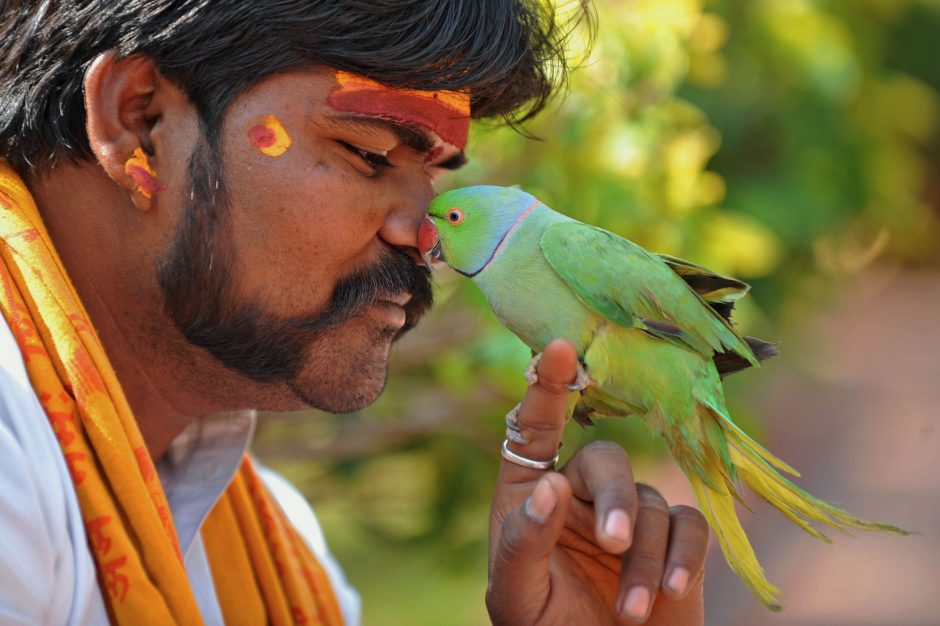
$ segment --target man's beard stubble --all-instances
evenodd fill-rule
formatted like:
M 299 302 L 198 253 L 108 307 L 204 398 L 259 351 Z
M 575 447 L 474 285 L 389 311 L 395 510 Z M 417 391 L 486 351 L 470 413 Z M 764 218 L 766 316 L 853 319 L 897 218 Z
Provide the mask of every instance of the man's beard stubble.
M 333 329 L 366 310 L 378 300 L 406 292 L 413 296 L 405 307 L 407 322 L 397 335 L 409 331 L 433 302 L 429 270 L 417 264 L 401 249 L 387 248 L 373 265 L 343 278 L 337 283 L 328 306 L 324 311 L 288 318 L 279 317 L 268 313 L 262 303 L 238 292 L 237 278 L 230 273 L 236 256 L 229 220 L 229 205 L 220 161 L 204 136 L 198 142 L 189 164 L 189 190 L 184 196 L 184 209 L 172 243 L 157 268 L 157 279 L 162 291 L 164 310 L 188 342 L 207 350 L 224 365 L 258 382 L 287 384 L 304 404 L 323 408 L 331 403 L 312 397 L 298 381 L 309 359 L 311 346 Z M 386 335 L 373 340 L 386 341 L 391 338 Z

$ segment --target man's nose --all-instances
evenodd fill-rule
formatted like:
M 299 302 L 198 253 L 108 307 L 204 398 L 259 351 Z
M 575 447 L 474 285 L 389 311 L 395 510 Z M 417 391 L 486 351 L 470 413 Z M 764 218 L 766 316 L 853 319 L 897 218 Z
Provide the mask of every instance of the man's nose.
M 411 256 L 419 263 L 423 263 L 418 248 L 418 229 L 426 213 L 427 207 L 435 195 L 430 178 L 426 176 L 409 175 L 396 182 L 396 192 L 393 196 L 386 218 L 379 232 L 379 237 L 388 244 L 402 250 Z

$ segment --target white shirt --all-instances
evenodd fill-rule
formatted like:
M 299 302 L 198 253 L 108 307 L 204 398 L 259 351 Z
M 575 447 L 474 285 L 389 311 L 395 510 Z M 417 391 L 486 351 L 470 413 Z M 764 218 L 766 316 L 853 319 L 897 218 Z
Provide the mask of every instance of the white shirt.
M 0 626 L 42 625 L 97 626 L 109 624 L 74 487 L 53 430 L 29 381 L 18 347 L 6 323 L 0 318 Z M 193 592 L 207 626 L 224 624 L 199 530 L 206 517 L 231 480 L 252 437 L 256 415 L 251 411 L 211 416 L 193 423 L 174 440 L 156 467 L 170 505 Z M 361 602 L 330 553 L 312 510 L 296 489 L 272 471 L 259 465 L 258 472 L 299 533 L 303 536 L 330 577 L 347 626 L 357 626 L 361 620 Z

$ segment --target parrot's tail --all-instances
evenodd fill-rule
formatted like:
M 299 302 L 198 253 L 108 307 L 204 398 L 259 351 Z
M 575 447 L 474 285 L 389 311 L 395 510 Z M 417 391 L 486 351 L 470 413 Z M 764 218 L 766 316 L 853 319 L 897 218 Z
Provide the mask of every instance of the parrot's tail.
M 738 496 L 730 482 L 725 482 L 725 474 L 716 463 L 706 470 L 707 480 L 694 470 L 687 473 L 699 506 L 706 519 L 716 536 L 727 562 L 733 571 L 741 578 L 756 597 L 771 610 L 778 611 L 782 609 L 778 597 L 780 590 L 768 580 L 765 573 L 756 556 L 735 512 L 734 501 Z
M 780 471 L 799 477 L 797 471 L 754 441 L 735 424 L 725 412 L 709 405 L 706 412 L 719 428 L 727 445 L 712 449 L 711 459 L 693 468 L 685 468 L 702 511 L 717 537 L 723 552 L 730 566 L 765 605 L 772 610 L 781 610 L 778 599 L 779 589 L 769 582 L 755 555 L 735 513 L 734 500 L 740 498 L 735 486 L 735 476 L 740 477 L 751 490 L 808 533 L 821 540 L 831 542 L 828 537 L 812 526 L 809 522 L 818 522 L 844 532 L 851 528 L 872 531 L 883 531 L 905 535 L 909 532 L 892 525 L 873 522 L 855 517 L 844 510 L 827 503 L 799 488 L 783 476 Z

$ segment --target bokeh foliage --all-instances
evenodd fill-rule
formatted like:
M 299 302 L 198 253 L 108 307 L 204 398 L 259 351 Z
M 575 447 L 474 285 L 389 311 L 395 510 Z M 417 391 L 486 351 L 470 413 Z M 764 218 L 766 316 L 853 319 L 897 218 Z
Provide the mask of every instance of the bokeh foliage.
M 597 0 L 599 31 L 593 50 L 573 75 L 569 95 L 525 129 L 542 140 L 530 140 L 509 129 L 477 127 L 470 146 L 471 164 L 443 184 L 519 184 L 558 210 L 623 235 L 652 250 L 679 255 L 749 281 L 755 287 L 738 312 L 738 323 L 750 333 L 775 338 L 775 322 L 784 311 L 822 305 L 845 282 L 874 263 L 925 265 L 940 261 L 938 214 L 940 198 L 940 1 L 926 0 Z M 481 296 L 469 282 L 446 270 L 438 272 L 436 310 L 395 348 L 388 388 L 376 405 L 354 415 L 267 416 L 256 445 L 260 456 L 300 486 L 316 507 L 330 543 L 364 597 L 368 624 L 485 624 L 482 600 L 485 581 L 487 508 L 503 432 L 502 416 L 522 397 L 528 351 L 491 317 Z M 662 449 L 635 419 L 584 431 L 572 426 L 565 437 L 568 451 L 597 436 L 620 440 L 639 464 Z M 752 430 L 761 428 L 750 413 L 744 386 L 759 384 L 759 376 L 750 375 L 731 392 L 732 409 Z

